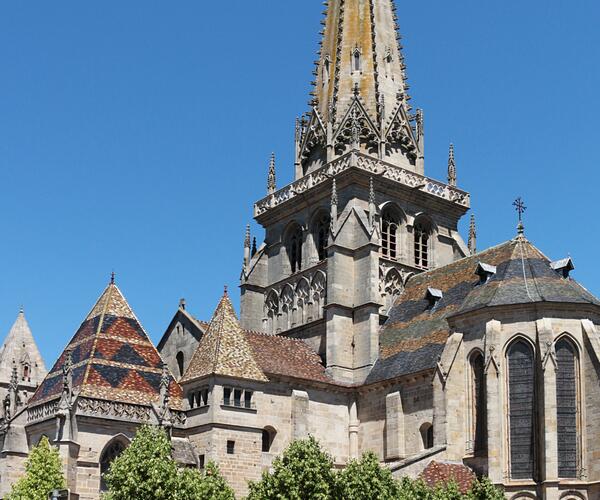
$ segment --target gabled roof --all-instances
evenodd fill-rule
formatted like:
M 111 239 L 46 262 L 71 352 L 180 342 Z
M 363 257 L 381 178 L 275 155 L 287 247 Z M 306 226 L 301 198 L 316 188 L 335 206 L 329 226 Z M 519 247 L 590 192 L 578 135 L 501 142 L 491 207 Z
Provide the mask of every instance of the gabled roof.
M 160 397 L 160 385 L 163 369 L 163 361 L 117 286 L 112 282 L 105 290 L 79 328 L 70 342 L 30 401 L 29 406 L 40 404 L 59 397 L 62 389 L 62 369 L 66 359 L 70 355 L 72 362 L 73 391 L 81 396 L 133 404 L 148 405 L 158 402 Z M 181 408 L 182 389 L 170 374 L 170 405 L 175 409 Z
M 157 347 L 160 352 L 170 336 L 173 332 L 173 329 L 176 323 L 187 320 L 192 327 L 189 332 L 198 340 L 200 339 L 208 327 L 208 323 L 199 320 L 190 313 L 187 310 L 181 303 L 165 331 L 157 346 Z
M 208 328 L 191 360 L 187 370 L 181 380 L 181 384 L 212 375 L 216 375 L 261 381 L 268 380 L 256 361 L 252 350 L 237 319 L 233 306 L 227 292 L 225 292 L 216 309 Z
M 244 331 L 246 338 L 252 349 L 255 358 L 262 371 L 268 375 L 276 375 L 311 381 L 329 383 L 335 383 L 326 373 L 320 357 L 310 346 L 303 341 L 281 336 L 276 336 L 250 331 Z
M 476 476 L 472 470 L 461 462 L 443 462 L 431 461 L 421 474 L 420 477 L 427 485 L 433 488 L 445 485 L 451 482 L 455 482 L 462 493 L 466 494 L 471 487 L 476 478 Z
M 47 371 L 43 360 L 24 314 L 23 309 L 19 313 L 15 322 L 11 328 L 0 350 L 0 383 L 8 383 L 11 379 L 14 365 L 19 366 L 24 362 L 29 362 L 30 366 L 36 368 L 31 371 L 31 383 L 36 384 L 40 383 Z
M 382 329 L 380 336 L 380 357 L 366 382 L 374 382 L 434 368 L 450 332 L 448 318 L 453 315 L 469 312 L 488 307 L 545 302 L 587 304 L 600 305 L 600 301 L 572 279 L 565 279 L 551 267 L 550 260 L 525 238 L 521 236 L 498 246 L 431 271 L 414 276 L 409 280 L 403 293 L 390 310 L 388 319 Z M 496 268 L 496 273 L 485 283 L 481 283 L 475 272 L 480 261 Z M 444 295 L 432 310 L 426 298 L 426 291 L 432 288 L 440 290 Z

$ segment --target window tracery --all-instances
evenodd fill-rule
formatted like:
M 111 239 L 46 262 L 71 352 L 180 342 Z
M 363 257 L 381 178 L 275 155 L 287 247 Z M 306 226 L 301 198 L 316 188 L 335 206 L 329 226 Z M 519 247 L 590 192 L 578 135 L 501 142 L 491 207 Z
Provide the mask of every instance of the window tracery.
M 556 344 L 555 348 L 557 365 L 556 380 L 558 461 L 558 473 L 560 478 L 577 478 L 579 466 L 578 439 L 577 433 L 578 427 L 578 362 L 576 348 L 572 342 L 566 338 L 562 338 Z
M 400 220 L 400 216 L 397 210 L 393 206 L 388 206 L 383 210 L 381 226 L 382 240 L 381 251 L 383 256 L 395 260 L 400 257 L 399 236 Z
M 108 471 L 113 461 L 126 449 L 126 445 L 120 439 L 116 439 L 106 447 L 102 454 L 100 461 L 101 484 L 100 491 L 104 492 L 108 491 L 108 487 L 105 480 L 105 475 Z
M 428 269 L 430 266 L 430 244 L 431 226 L 426 220 L 418 220 L 414 226 L 414 257 L 415 265 L 423 269 Z
M 288 256 L 290 263 L 291 268 L 291 272 L 294 273 L 302 269 L 302 250 L 303 236 L 301 227 L 297 225 L 292 228 L 289 234 L 288 241 Z

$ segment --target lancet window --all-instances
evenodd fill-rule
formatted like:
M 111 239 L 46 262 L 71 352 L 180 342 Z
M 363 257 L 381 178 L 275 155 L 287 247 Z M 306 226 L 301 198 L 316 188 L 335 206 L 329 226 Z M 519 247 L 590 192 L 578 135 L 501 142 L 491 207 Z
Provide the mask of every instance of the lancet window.
M 399 239 L 400 217 L 399 212 L 392 206 L 388 206 L 383 210 L 381 228 L 382 236 L 382 242 L 381 251 L 383 256 L 395 260 L 400 257 Z
M 292 273 L 302 270 L 302 250 L 303 236 L 301 227 L 297 225 L 289 232 L 288 243 L 288 255 L 290 263 Z
M 108 491 L 108 487 L 105 480 L 105 475 L 108 471 L 113 461 L 125 450 L 126 446 L 120 439 L 116 439 L 108 445 L 105 449 L 101 456 L 100 463 L 101 480 L 101 484 L 100 491 L 104 492 Z
M 570 340 L 563 338 L 556 343 L 556 359 L 557 363 L 556 382 L 557 414 L 558 467 L 559 478 L 577 478 L 579 465 L 578 436 L 578 360 L 576 348 Z
M 330 219 L 328 215 L 322 214 L 317 221 L 314 236 L 316 245 L 318 260 L 321 261 L 327 258 L 327 250 L 329 231 L 330 223 Z
M 470 406 L 470 424 L 471 440 L 470 445 L 475 455 L 484 454 L 487 449 L 487 437 L 486 394 L 484 366 L 484 357 L 480 351 L 477 351 L 470 356 L 471 377 L 470 392 L 471 405 Z
M 421 220 L 414 224 L 414 258 L 416 266 L 427 270 L 430 266 L 430 244 L 431 226 L 427 221 Z
M 509 348 L 507 352 L 508 376 L 510 456 L 510 474 L 512 479 L 533 479 L 536 468 L 536 413 L 535 408 L 536 402 L 534 352 L 530 344 L 523 340 L 517 340 Z

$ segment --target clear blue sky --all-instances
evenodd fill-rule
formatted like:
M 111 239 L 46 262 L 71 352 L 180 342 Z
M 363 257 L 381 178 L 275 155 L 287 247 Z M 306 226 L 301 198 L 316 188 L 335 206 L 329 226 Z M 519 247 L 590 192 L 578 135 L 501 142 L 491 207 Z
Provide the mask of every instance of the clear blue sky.
M 154 341 L 158 341 L 183 296 L 193 314 L 208 320 L 225 284 L 238 286 L 245 224 L 251 219 L 252 202 L 264 196 L 269 153 L 277 152 L 280 185 L 292 179 L 294 116 L 305 112 L 322 8 L 322 0 L 218 1 L 49 1 L 0 2 L 0 267 L 0 338 L 6 334 L 22 303 L 48 365 L 52 364 L 115 271 L 119 285 Z M 444 180 L 448 143 L 455 142 L 460 186 L 471 192 L 481 248 L 509 239 L 515 234 L 516 217 L 511 202 L 520 194 L 527 200 L 526 233 L 551 259 L 573 254 L 577 268 L 574 277 L 600 295 L 596 209 L 600 182 L 599 107 L 600 71 L 600 3 L 591 0 L 423 1 L 399 1 L 398 6 L 413 104 L 426 110 L 426 174 Z

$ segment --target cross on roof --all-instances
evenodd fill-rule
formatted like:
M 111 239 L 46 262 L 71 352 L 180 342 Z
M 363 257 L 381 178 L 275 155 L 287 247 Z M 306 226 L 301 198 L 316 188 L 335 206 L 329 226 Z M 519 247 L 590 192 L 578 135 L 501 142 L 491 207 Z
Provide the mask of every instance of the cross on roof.
M 518 213 L 519 218 L 519 222 L 522 222 L 522 217 L 523 213 L 527 210 L 527 208 L 524 203 L 524 202 L 521 197 L 518 197 L 513 203 L 513 205 Z

